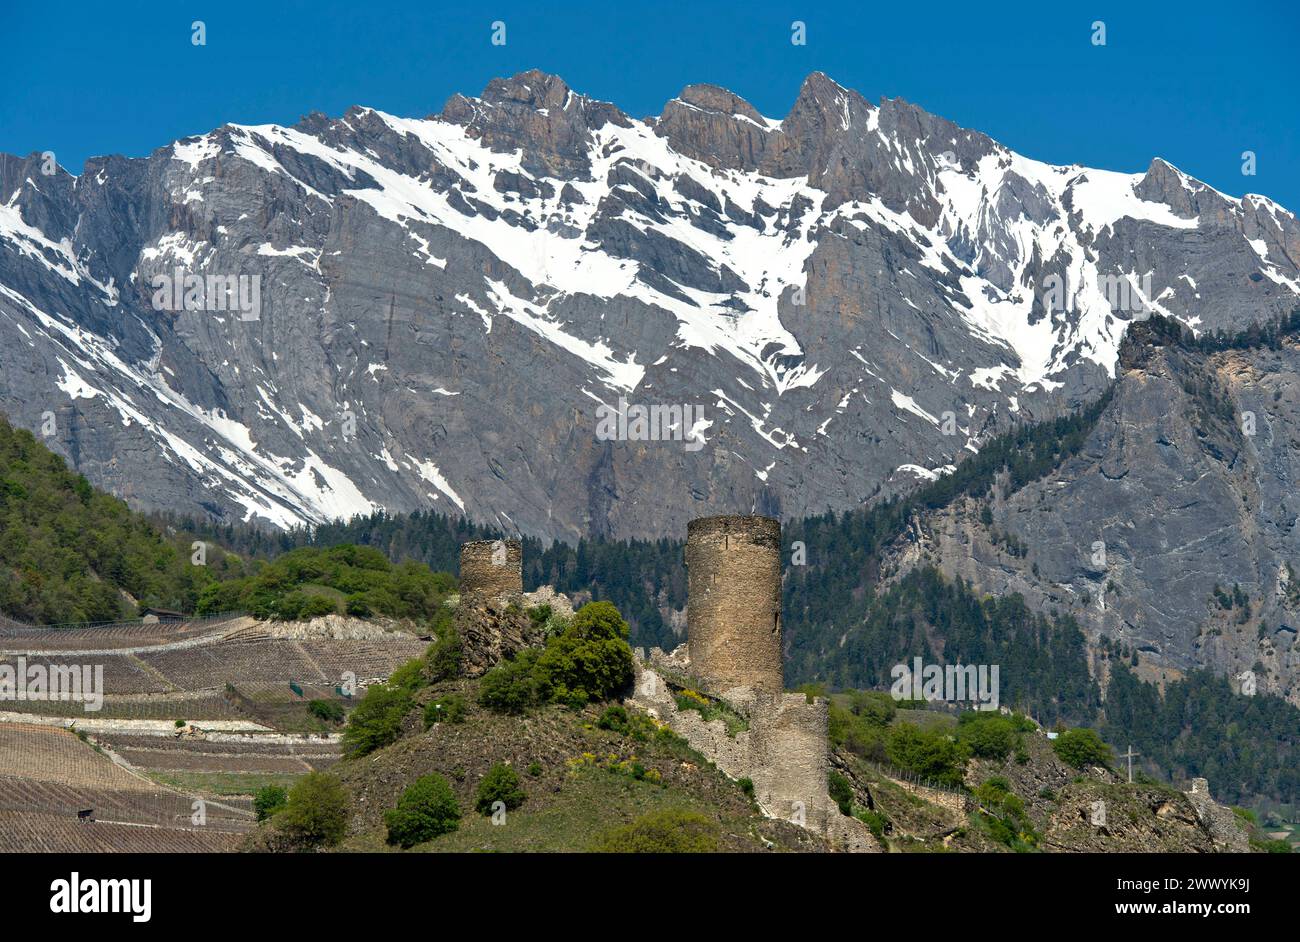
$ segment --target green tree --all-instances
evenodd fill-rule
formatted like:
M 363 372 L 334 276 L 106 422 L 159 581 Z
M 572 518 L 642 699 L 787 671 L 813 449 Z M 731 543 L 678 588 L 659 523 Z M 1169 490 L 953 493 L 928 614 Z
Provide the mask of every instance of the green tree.
M 493 812 L 493 805 L 498 801 L 503 802 L 506 808 L 512 810 L 520 806 L 526 798 L 526 794 L 522 788 L 518 774 L 509 766 L 499 763 L 492 767 L 480 782 L 477 792 L 476 809 L 480 814 L 489 815 Z
M 1113 759 L 1111 748 L 1106 745 L 1095 730 L 1080 727 L 1061 732 L 1053 742 L 1053 749 L 1062 762 L 1076 769 L 1080 769 L 1091 765 L 1109 767 Z
M 613 604 L 607 601 L 589 602 L 577 611 L 563 632 L 549 640 L 537 662 L 537 675 L 540 685 L 555 699 L 571 703 L 582 703 L 610 698 L 630 685 L 634 674 L 631 650 L 627 643 L 629 627 Z
M 254 808 L 257 821 L 265 821 L 285 806 L 287 799 L 288 791 L 284 786 L 271 784 L 258 789 L 254 795 Z
M 454 793 L 445 778 L 435 773 L 422 776 L 405 789 L 396 807 L 385 812 L 384 818 L 388 833 L 388 842 L 406 848 L 428 841 L 442 834 L 456 830 L 459 824 L 460 812 Z
M 413 706 L 412 692 L 403 687 L 381 683 L 370 686 L 361 700 L 348 718 L 348 723 L 343 733 L 343 743 L 346 757 L 353 758 L 364 755 L 390 744 L 400 737 L 404 716 Z
M 348 819 L 348 797 L 341 780 L 330 773 L 315 771 L 300 778 L 289 791 L 283 808 L 275 814 L 273 821 L 278 831 L 297 847 L 306 848 L 337 844 L 345 836 Z

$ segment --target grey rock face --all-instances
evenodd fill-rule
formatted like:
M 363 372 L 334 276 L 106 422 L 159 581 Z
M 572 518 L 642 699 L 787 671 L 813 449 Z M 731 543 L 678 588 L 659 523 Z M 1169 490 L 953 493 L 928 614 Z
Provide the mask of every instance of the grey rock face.
M 995 488 L 990 525 L 982 524 L 979 502 L 971 500 L 920 519 L 909 540 L 900 546 L 890 567 L 895 576 L 924 558 L 969 581 L 977 592 L 1001 595 L 1020 592 L 1033 609 L 1073 614 L 1093 642 L 1105 636 L 1138 651 L 1139 675 L 1153 680 L 1174 678 L 1193 668 L 1209 668 L 1242 683 L 1250 670 L 1257 691 L 1276 693 L 1300 704 L 1300 647 L 1295 643 L 1300 617 L 1300 589 L 1293 577 L 1300 550 L 1297 448 L 1300 444 L 1300 347 L 1289 341 L 1280 349 L 1233 350 L 1207 355 L 1155 343 L 1140 329 L 1123 346 L 1117 391 L 1080 454 L 1054 473 L 1007 496 Z M 1229 595 L 1237 586 L 1250 604 L 1225 607 L 1215 594 Z M 1017 556 L 1002 535 L 1009 535 L 1028 549 Z
M 1300 229 L 1294 216 L 1262 197 L 1227 198 L 1157 160 L 1142 176 L 1040 164 L 898 99 L 874 105 L 821 74 L 810 75 L 789 115 L 775 122 L 726 89 L 691 85 L 654 120 L 637 121 L 541 72 L 493 81 L 479 99 L 454 96 L 437 117 L 412 121 L 357 107 L 338 119 L 309 114 L 293 128 L 226 126 L 136 159 L 95 158 L 80 177 L 42 174 L 40 159 L 0 156 L 0 410 L 40 435 L 93 481 L 139 505 L 293 525 L 371 510 L 431 508 L 543 537 L 680 534 L 689 518 L 712 513 L 804 514 L 851 507 L 913 486 L 972 453 L 982 433 L 1075 407 L 1109 383 L 1123 330 L 1150 308 L 1203 329 L 1236 328 L 1290 311 L 1300 293 Z M 167 285 L 190 276 L 226 278 L 245 292 L 231 311 L 218 285 L 190 305 Z M 640 406 L 674 407 L 642 426 Z M 602 425 L 622 399 L 631 420 Z

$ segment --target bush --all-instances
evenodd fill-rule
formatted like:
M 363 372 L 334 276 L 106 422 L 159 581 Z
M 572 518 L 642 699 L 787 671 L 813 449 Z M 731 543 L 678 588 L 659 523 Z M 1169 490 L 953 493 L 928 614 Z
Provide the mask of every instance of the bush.
M 321 595 L 309 595 L 303 603 L 298 616 L 299 620 L 304 621 L 338 613 L 337 604 L 331 599 Z
M 425 669 L 426 665 L 423 658 L 416 658 L 407 661 L 391 674 L 387 682 L 390 686 L 403 688 L 413 693 L 426 684 Z
M 484 674 L 480 683 L 479 702 L 484 707 L 508 714 L 520 714 L 538 703 L 542 698 L 538 682 L 534 675 L 538 652 L 530 648 L 519 653 L 514 659 L 503 662 Z
M 629 627 L 611 602 L 589 602 L 576 612 L 566 628 L 558 635 L 549 639 L 536 664 L 538 684 L 552 699 L 576 705 L 594 700 L 607 700 L 628 687 L 634 676 L 632 653 L 627 641 Z
M 533 760 L 528 766 L 526 770 L 529 775 L 533 777 L 539 777 L 543 772 L 543 768 L 540 762 Z
M 969 746 L 973 755 L 981 758 L 993 760 L 1005 760 L 1019 743 L 1019 734 L 1015 724 L 1010 718 L 995 714 L 975 712 L 966 712 L 959 717 L 958 739 Z
M 880 812 L 867 809 L 859 809 L 855 812 L 855 816 L 866 825 L 876 838 L 883 838 L 889 820 Z
M 294 845 L 305 848 L 337 844 L 346 833 L 348 814 L 348 801 L 346 792 L 340 779 L 332 774 L 323 772 L 311 772 L 299 779 L 288 792 L 284 807 L 275 814 L 274 825 Z
M 616 853 L 710 853 L 718 850 L 719 828 L 715 822 L 699 813 L 680 809 L 663 809 L 645 815 L 629 824 L 605 830 L 596 839 L 592 847 L 595 852 Z
M 445 722 L 454 724 L 463 723 L 466 715 L 466 704 L 464 698 L 457 694 L 449 694 L 426 703 L 423 716 L 426 729 L 439 722 Z
M 842 814 L 850 815 L 852 811 L 853 792 L 850 782 L 840 773 L 831 770 L 828 777 L 828 791 L 829 795 L 839 808 Z
M 455 830 L 459 825 L 460 811 L 453 792 L 446 779 L 436 773 L 420 777 L 405 789 L 396 807 L 385 812 L 384 817 L 388 832 L 388 842 L 407 848 Z
M 736 781 L 742 791 L 748 798 L 753 799 L 755 792 L 755 787 L 751 778 L 747 777 L 742 777 Z
M 492 767 L 479 784 L 477 794 L 476 809 L 480 814 L 489 815 L 493 813 L 493 805 L 498 801 L 503 802 L 506 808 L 512 810 L 520 806 L 527 797 L 521 786 L 519 776 L 511 767 L 498 763 Z
M 403 719 L 412 706 L 412 696 L 409 690 L 387 684 L 374 684 L 367 689 L 365 695 L 350 715 L 343 736 L 345 755 L 350 758 L 361 756 L 394 742 L 400 736 Z
M 613 731 L 624 735 L 629 727 L 629 714 L 623 705 L 613 705 L 606 708 L 602 713 L 596 724 L 598 728 Z
M 1111 748 L 1106 745 L 1096 731 L 1088 728 L 1076 728 L 1061 732 L 1053 742 L 1054 751 L 1062 762 L 1076 769 L 1094 765 L 1108 768 L 1112 760 Z
M 903 723 L 891 728 L 886 739 L 886 750 L 889 761 L 899 768 L 921 778 L 949 786 L 958 786 L 962 784 L 965 765 L 969 755 L 969 747 L 962 743 L 952 741 L 941 732 L 921 729 L 911 724 Z
M 278 785 L 268 785 L 256 790 L 253 802 L 257 821 L 261 822 L 266 820 L 283 808 L 286 804 L 288 792 L 285 787 Z
M 308 705 L 309 712 L 314 716 L 331 723 L 339 723 L 344 719 L 345 713 L 343 706 L 335 701 L 312 699 Z
M 432 682 L 451 679 L 459 675 L 462 655 L 462 644 L 458 631 L 447 621 L 437 635 L 437 640 L 430 645 L 426 652 L 426 674 Z

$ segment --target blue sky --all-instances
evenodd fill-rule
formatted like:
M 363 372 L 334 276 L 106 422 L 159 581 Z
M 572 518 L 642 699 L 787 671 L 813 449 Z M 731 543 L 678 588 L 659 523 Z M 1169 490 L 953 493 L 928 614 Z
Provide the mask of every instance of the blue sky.
M 87 156 L 110 153 L 140 156 L 179 137 L 204 132 L 224 123 L 292 123 L 312 109 L 336 116 L 357 103 L 412 117 L 437 112 L 452 93 L 478 94 L 489 79 L 535 67 L 562 75 L 576 90 L 614 102 L 634 116 L 654 114 L 687 83 L 710 82 L 729 87 L 771 117 L 783 117 L 808 72 L 820 70 L 871 99 L 900 96 L 1038 159 L 1138 172 L 1158 155 L 1233 196 L 1258 191 L 1300 211 L 1300 92 L 1296 64 L 1300 41 L 1300 3 L 1188 2 L 1135 10 L 1132 2 L 942 3 L 691 2 L 515 3 L 284 2 L 35 3 L 0 0 L 0 22 L 7 39 L 0 63 L 0 152 L 49 151 L 76 173 Z M 807 46 L 790 44 L 790 23 L 807 23 Z M 191 45 L 191 21 L 205 21 L 207 46 Z M 489 43 L 493 20 L 506 22 L 506 46 Z M 1241 154 L 1256 153 L 1257 176 L 1243 176 Z M 1092 22 L 1106 23 L 1106 46 L 1092 45 Z

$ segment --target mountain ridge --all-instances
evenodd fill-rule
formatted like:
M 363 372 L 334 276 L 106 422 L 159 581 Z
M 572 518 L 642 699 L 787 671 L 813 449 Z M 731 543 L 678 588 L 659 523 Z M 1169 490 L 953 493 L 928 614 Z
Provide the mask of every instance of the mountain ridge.
M 690 85 L 652 121 L 638 121 L 540 72 L 493 80 L 479 99 L 453 95 L 436 119 L 403 119 L 355 106 L 338 120 L 310 113 L 293 127 L 227 125 L 135 159 L 95 158 L 80 177 L 39 177 L 35 159 L 0 158 L 0 330 L 15 340 L 0 357 L 0 408 L 33 430 L 56 419 L 48 442 L 91 479 L 147 509 L 178 508 L 220 520 L 258 518 L 282 527 L 371 511 L 433 509 L 539 537 L 657 536 L 701 512 L 743 510 L 800 515 L 856 506 L 942 474 L 993 430 L 1075 409 L 1104 389 L 1126 324 L 1156 309 L 1208 331 L 1276 318 L 1300 295 L 1300 226 L 1265 198 L 1229 199 L 1157 159 L 1142 176 L 1046 166 L 895 98 L 876 105 L 814 72 L 780 123 L 717 86 Z M 615 408 L 621 395 L 640 403 L 694 404 L 704 410 L 706 450 L 694 457 L 675 442 L 597 440 L 597 410 Z M 259 318 L 154 306 L 151 280 L 175 273 L 260 278 Z M 1109 278 L 1129 310 L 1091 284 Z M 1043 300 L 1060 280 L 1059 311 Z

